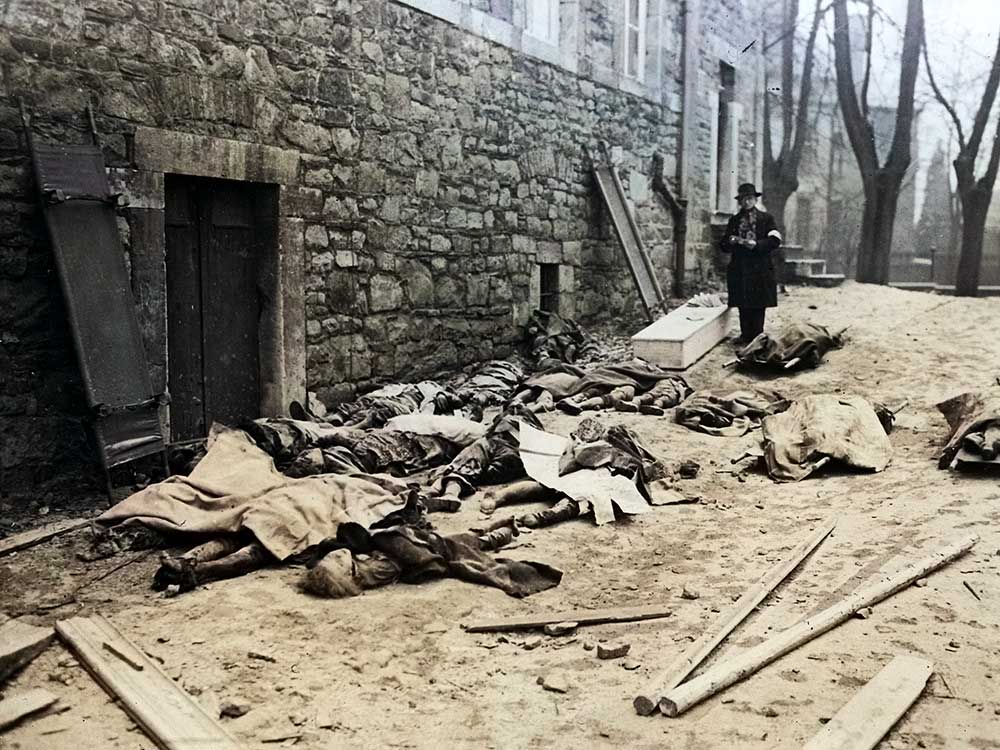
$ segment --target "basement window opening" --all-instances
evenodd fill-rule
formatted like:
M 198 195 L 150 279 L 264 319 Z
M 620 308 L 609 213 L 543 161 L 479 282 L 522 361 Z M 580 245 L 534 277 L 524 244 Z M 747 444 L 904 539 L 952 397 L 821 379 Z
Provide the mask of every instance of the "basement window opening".
M 541 311 L 559 313 L 559 264 L 555 263 L 540 263 L 540 297 L 539 306 Z

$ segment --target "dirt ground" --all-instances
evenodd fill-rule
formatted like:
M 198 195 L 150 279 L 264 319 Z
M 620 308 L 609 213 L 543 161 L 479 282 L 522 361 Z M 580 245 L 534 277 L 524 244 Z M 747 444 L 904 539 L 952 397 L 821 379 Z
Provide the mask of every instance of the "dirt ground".
M 836 290 L 792 288 L 770 323 L 801 317 L 837 328 L 849 325 L 849 343 L 815 370 L 767 382 L 790 397 L 821 392 L 854 393 L 892 405 L 910 399 L 891 436 L 896 455 L 886 471 L 871 476 L 836 472 L 780 486 L 756 470 L 740 481 L 729 464 L 759 437 L 717 438 L 685 430 L 667 417 L 606 413 L 607 421 L 627 424 L 665 461 L 696 460 L 703 471 L 680 488 L 699 503 L 661 507 L 644 516 L 599 528 L 584 519 L 521 537 L 508 556 L 543 561 L 565 571 L 561 586 L 520 601 L 493 589 L 448 579 L 418 586 L 394 585 L 347 600 L 317 600 L 298 591 L 301 568 L 272 569 L 168 599 L 149 591 L 156 553 L 90 583 L 138 553 L 85 565 L 74 557 L 86 542 L 80 532 L 0 561 L 0 610 L 42 624 L 77 614 L 104 613 L 199 700 L 246 702 L 251 710 L 224 723 L 249 748 L 276 747 L 264 741 L 298 734 L 283 744 L 303 748 L 678 748 L 799 747 L 896 654 L 913 652 L 933 660 L 935 673 L 923 695 L 881 744 L 887 748 L 1000 748 L 1000 483 L 996 477 L 963 476 L 937 469 L 935 458 L 946 437 L 946 423 L 933 406 L 945 396 L 989 385 L 1000 372 L 1000 299 L 965 300 L 848 283 Z M 636 694 L 774 562 L 830 517 L 838 527 L 811 558 L 728 639 L 708 663 L 724 659 L 834 602 L 867 578 L 970 532 L 982 538 L 970 554 L 877 606 L 868 619 L 853 619 L 675 719 L 636 716 L 630 703 Z M 41 686 L 58 695 L 69 710 L 28 721 L 0 737 L 0 749 L 154 748 L 61 645 L 54 645 L 4 688 L 4 694 Z M 649 603 L 667 603 L 674 613 L 664 620 L 580 628 L 573 637 L 539 639 L 533 634 L 468 634 L 459 626 L 472 618 Z M 694 386 L 753 385 L 753 378 L 721 368 L 733 346 L 724 342 L 686 373 Z M 603 640 L 628 642 L 639 669 L 625 670 L 621 659 L 602 661 L 584 647 Z M 434 516 L 444 531 L 466 529 L 481 519 L 474 496 L 459 514 Z M 549 430 L 566 434 L 578 419 L 559 414 L 543 418 Z M 544 690 L 536 679 L 560 674 L 570 687 L 565 695 Z M 333 729 L 317 728 L 316 715 L 327 711 L 335 719 Z M 271 654 L 274 662 L 248 658 L 248 650 Z M 680 598 L 684 585 L 701 593 L 695 600 Z M 75 602 L 55 607 L 77 588 Z

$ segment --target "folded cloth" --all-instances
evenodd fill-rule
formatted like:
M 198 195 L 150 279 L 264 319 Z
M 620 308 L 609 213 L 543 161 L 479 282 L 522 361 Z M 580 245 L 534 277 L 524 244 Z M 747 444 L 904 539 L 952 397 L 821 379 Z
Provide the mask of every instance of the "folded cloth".
M 278 560 L 284 560 L 335 534 L 340 524 L 351 521 L 367 528 L 406 506 L 406 496 L 397 494 L 367 477 L 328 474 L 299 479 L 288 478 L 278 471 L 271 457 L 255 445 L 245 432 L 215 426 L 210 434 L 208 452 L 188 477 L 174 476 L 137 492 L 103 513 L 96 521 L 102 525 L 141 524 L 160 531 L 217 536 L 247 530 Z
M 983 446 L 992 451 L 995 444 L 995 439 L 990 446 L 974 437 L 978 435 L 995 434 L 995 429 L 1000 423 L 1000 388 L 993 387 L 984 391 L 964 393 L 939 403 L 937 407 L 945 417 L 951 429 L 949 438 L 939 457 L 938 468 L 948 468 L 964 446 L 971 454 L 982 454 Z M 994 460 L 988 456 L 983 460 Z
M 761 333 L 736 353 L 740 367 L 767 369 L 783 371 L 816 367 L 830 348 L 839 348 L 843 345 L 842 334 L 831 334 L 825 327 L 810 323 L 796 323 L 786 326 L 779 334 Z
M 875 472 L 883 471 L 891 460 L 893 449 L 876 408 L 862 397 L 822 394 L 809 396 L 795 402 L 784 412 L 764 418 L 762 428 L 764 457 L 769 475 L 779 481 L 800 481 L 831 460 L 860 469 Z
M 767 390 L 735 390 L 731 392 L 703 390 L 694 392 L 676 411 L 676 421 L 691 429 L 716 436 L 738 437 L 759 426 L 761 420 L 766 416 L 784 411 L 791 403 L 776 392 Z

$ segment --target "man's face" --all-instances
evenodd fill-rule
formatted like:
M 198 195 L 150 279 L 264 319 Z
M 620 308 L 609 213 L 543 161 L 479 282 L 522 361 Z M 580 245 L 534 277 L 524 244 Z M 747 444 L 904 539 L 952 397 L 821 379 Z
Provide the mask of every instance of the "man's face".
M 755 207 L 757 202 L 756 196 L 750 194 L 746 194 L 739 197 L 739 204 L 742 210 L 749 210 Z

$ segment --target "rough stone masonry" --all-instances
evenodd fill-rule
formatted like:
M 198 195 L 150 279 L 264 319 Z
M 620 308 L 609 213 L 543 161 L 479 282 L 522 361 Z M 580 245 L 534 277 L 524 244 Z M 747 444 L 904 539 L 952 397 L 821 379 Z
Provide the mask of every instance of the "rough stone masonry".
M 78 143 L 87 139 L 85 107 L 92 105 L 110 169 L 133 199 L 120 219 L 137 309 L 155 384 L 167 384 L 166 284 L 163 254 L 163 175 L 191 168 L 196 174 L 277 182 L 281 187 L 279 268 L 297 268 L 283 279 L 285 373 L 303 363 L 304 388 L 329 404 L 381 381 L 412 378 L 512 352 L 523 322 L 538 294 L 539 263 L 560 263 L 560 308 L 586 322 L 633 319 L 640 305 L 589 176 L 588 152 L 606 140 L 618 160 L 662 285 L 670 288 L 671 218 L 648 189 L 653 152 L 679 159 L 683 16 L 679 0 L 648 4 L 647 87 L 638 93 L 613 83 L 621 32 L 621 2 L 562 2 L 564 15 L 572 9 L 572 71 L 398 2 L 379 0 L 10 0 L 0 11 L 0 457 L 0 492 L 10 496 L 58 479 L 73 488 L 94 475 L 81 387 L 51 254 L 35 197 L 16 102 L 23 97 L 39 139 Z M 746 35 L 749 13 L 733 0 L 711 0 L 703 9 L 705 44 L 696 73 L 698 90 L 708 97 L 717 89 L 718 49 L 737 47 Z M 146 144 L 157 133 L 199 135 L 208 146 L 186 161 L 166 153 L 155 168 L 141 162 L 135 135 L 141 128 Z M 709 173 L 697 162 L 688 182 L 696 242 L 707 238 Z M 696 156 L 710 153 L 711 110 L 696 97 L 688 147 Z M 278 149 L 294 174 L 248 168 L 242 145 Z M 755 130 L 748 120 L 742 159 L 753 170 Z

